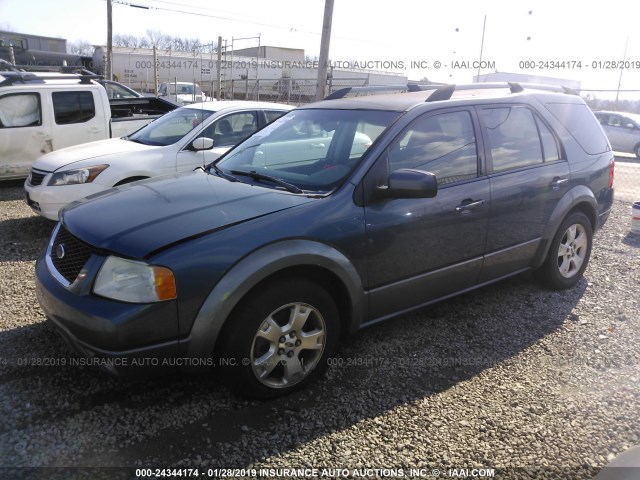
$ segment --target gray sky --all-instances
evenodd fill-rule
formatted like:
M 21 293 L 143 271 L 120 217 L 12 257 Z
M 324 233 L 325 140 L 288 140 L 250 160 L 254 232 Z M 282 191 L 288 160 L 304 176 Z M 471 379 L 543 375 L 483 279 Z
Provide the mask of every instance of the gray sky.
M 622 89 L 640 89 L 640 2 L 619 0 L 607 3 L 539 0 L 535 1 L 457 0 L 453 2 L 434 2 L 407 0 L 379 3 L 369 0 L 335 0 L 330 57 L 333 61 L 387 62 L 402 63 L 404 68 L 396 70 L 416 80 L 425 76 L 434 81 L 468 83 L 478 71 L 472 62 L 479 60 L 484 17 L 486 21 L 483 60 L 491 63 L 482 73 L 493 71 L 527 73 L 582 81 L 583 88 L 616 89 L 621 71 L 610 62 L 622 60 L 628 39 L 626 60 L 630 61 L 622 76 Z M 261 36 L 261 44 L 304 49 L 307 55 L 316 56 L 319 52 L 324 0 L 236 0 L 232 2 L 218 2 L 199 0 L 123 0 L 123 3 L 150 6 L 149 10 L 113 3 L 114 33 L 144 36 L 148 28 L 175 36 L 197 38 L 206 43 L 215 41 L 219 35 L 226 39 Z M 25 33 L 65 38 L 71 41 L 85 40 L 95 44 L 106 44 L 106 0 L 0 0 L 0 28 Z M 256 46 L 257 39 L 234 40 L 235 49 Z M 412 62 L 428 65 L 428 69 L 412 68 Z M 640 99 L 640 93 L 627 94 L 625 98 Z M 442 62 L 439 69 L 433 68 L 436 61 Z

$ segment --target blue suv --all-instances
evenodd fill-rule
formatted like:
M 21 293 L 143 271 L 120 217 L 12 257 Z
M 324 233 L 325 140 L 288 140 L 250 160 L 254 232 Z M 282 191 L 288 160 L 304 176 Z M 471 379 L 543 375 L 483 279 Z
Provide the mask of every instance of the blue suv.
M 599 123 L 579 95 L 513 84 L 429 87 L 420 91 L 350 97 L 349 89 L 290 112 L 258 132 L 211 165 L 189 173 L 154 178 L 98 193 L 66 208 L 36 266 L 38 299 L 46 314 L 73 347 L 112 373 L 139 373 L 217 371 L 228 384 L 243 395 L 267 399 L 300 388 L 322 374 L 343 337 L 363 327 L 531 269 L 550 288 L 567 289 L 578 283 L 588 264 L 594 232 L 605 223 L 613 203 L 614 156 Z

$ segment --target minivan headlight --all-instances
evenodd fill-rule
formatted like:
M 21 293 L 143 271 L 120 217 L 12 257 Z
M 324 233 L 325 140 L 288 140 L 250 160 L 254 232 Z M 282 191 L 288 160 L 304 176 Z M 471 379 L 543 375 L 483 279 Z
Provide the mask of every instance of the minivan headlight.
M 109 256 L 101 267 L 92 290 L 96 295 L 131 303 L 150 303 L 174 299 L 177 295 L 174 275 L 172 271 L 165 267 L 149 265 L 143 262 L 129 260 L 113 256 Z
M 56 186 L 78 184 L 91 183 L 100 173 L 106 169 L 110 165 L 98 165 L 94 166 L 72 170 L 56 172 L 52 175 L 48 185 L 51 186 Z

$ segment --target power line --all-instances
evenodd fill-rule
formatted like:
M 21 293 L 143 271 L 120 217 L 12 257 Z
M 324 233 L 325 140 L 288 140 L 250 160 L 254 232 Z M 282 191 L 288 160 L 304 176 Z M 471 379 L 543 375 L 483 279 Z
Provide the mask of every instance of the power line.
M 136 8 L 151 10 L 156 10 L 180 13 L 201 17 L 212 18 L 229 21 L 247 23 L 262 26 L 286 30 L 292 32 L 313 34 L 314 35 L 320 35 L 319 32 L 300 30 L 294 27 L 289 27 L 251 20 L 244 18 L 216 15 L 205 13 L 194 12 L 178 9 L 148 5 L 135 4 L 121 0 L 113 0 L 113 3 Z M 161 2 L 162 3 L 175 4 L 174 2 Z M 189 7 L 196 8 L 190 5 L 188 5 Z M 154 1 L 160 2 L 159 0 Z M 215 10 L 207 9 L 213 11 Z

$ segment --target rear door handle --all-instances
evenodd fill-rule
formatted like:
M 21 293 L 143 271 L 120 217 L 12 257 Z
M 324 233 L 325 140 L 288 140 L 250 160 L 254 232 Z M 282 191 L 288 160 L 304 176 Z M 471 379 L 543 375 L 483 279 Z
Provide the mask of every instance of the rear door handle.
M 557 190 L 561 187 L 560 186 L 565 184 L 569 182 L 569 178 L 563 178 L 555 177 L 552 182 L 551 185 L 553 190 Z
M 482 200 L 475 201 L 468 199 L 463 201 L 460 205 L 455 208 L 456 212 L 463 214 L 469 214 L 470 211 L 483 205 L 484 201 Z

